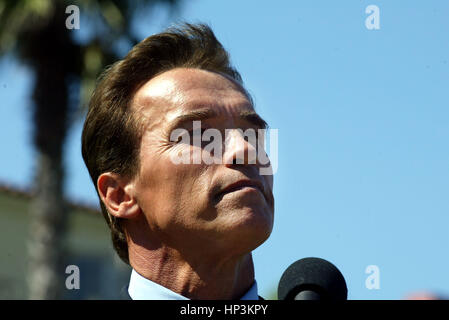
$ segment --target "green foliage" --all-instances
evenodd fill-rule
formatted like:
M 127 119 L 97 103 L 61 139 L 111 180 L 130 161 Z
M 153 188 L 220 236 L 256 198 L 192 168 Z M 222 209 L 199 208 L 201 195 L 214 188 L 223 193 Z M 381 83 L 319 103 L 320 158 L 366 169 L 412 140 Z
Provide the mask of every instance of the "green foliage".
M 181 0 L 37 0 L 0 0 L 0 57 L 7 53 L 11 53 L 35 70 L 45 56 L 52 53 L 65 57 L 66 65 L 66 73 L 74 76 L 81 80 L 81 101 L 83 105 L 88 100 L 95 84 L 95 80 L 103 68 L 119 58 L 116 48 L 113 44 L 123 41 L 132 45 L 138 42 L 131 30 L 131 23 L 135 12 L 149 12 L 157 5 L 168 5 L 171 9 L 175 9 Z M 79 7 L 81 18 L 81 28 L 87 28 L 89 36 L 87 41 L 81 42 L 76 40 L 72 34 L 78 30 L 68 30 L 65 26 L 65 20 L 68 15 L 65 10 L 68 5 L 75 5 Z M 53 37 L 50 42 L 48 37 Z

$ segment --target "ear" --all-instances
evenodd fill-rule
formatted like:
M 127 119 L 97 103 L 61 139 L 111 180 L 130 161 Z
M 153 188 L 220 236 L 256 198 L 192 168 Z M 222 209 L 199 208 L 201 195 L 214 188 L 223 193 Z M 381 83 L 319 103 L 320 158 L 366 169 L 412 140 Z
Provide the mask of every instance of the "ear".
M 133 185 L 128 181 L 116 174 L 108 172 L 100 175 L 97 180 L 97 187 L 100 197 L 109 213 L 117 218 L 131 219 L 136 217 L 140 212 L 140 208 L 133 194 Z

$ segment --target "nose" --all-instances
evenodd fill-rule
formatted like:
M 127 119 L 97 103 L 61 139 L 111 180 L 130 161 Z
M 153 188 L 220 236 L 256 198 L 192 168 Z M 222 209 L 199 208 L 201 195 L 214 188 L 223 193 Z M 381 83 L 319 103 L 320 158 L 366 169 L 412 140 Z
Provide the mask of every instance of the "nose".
M 225 140 L 223 158 L 223 163 L 228 167 L 235 165 L 245 165 L 258 164 L 257 153 L 257 146 L 258 142 L 256 132 L 253 130 L 247 130 L 244 132 L 240 129 L 226 129 L 225 134 Z

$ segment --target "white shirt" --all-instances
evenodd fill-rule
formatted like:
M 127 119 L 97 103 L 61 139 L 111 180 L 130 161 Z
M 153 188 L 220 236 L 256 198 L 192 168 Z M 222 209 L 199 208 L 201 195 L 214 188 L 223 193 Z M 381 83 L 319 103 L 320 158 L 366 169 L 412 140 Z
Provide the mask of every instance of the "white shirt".
M 138 273 L 133 269 L 132 271 L 128 288 L 128 292 L 130 296 L 134 300 L 189 300 L 189 299 L 158 284 L 150 280 L 145 278 Z M 259 300 L 257 285 L 256 280 L 253 285 L 239 300 Z

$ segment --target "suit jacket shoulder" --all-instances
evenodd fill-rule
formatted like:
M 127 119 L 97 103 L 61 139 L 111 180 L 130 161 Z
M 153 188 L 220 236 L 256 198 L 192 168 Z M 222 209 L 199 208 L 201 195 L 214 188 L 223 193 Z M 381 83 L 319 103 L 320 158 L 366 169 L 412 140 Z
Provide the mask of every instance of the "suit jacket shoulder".
M 128 292 L 128 286 L 125 286 L 121 289 L 120 294 L 120 300 L 132 300 L 132 299 Z

